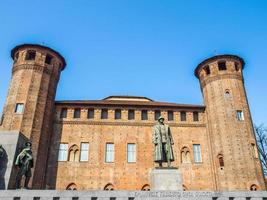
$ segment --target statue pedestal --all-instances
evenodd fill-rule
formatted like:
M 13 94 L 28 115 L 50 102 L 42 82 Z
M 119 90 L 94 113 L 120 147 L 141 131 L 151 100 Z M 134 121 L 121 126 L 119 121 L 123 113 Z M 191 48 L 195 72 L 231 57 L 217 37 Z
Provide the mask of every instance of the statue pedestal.
M 153 169 L 150 174 L 150 180 L 151 190 L 178 190 L 182 191 L 183 190 L 182 179 L 182 175 L 178 168 L 155 168 L 157 169 Z

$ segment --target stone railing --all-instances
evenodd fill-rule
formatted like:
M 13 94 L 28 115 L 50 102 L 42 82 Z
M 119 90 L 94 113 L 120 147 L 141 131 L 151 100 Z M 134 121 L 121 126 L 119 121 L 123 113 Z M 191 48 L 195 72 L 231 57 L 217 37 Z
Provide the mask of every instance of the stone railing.
M 157 200 L 161 199 L 166 200 L 267 200 L 267 191 L 257 191 L 253 192 L 247 191 L 227 192 L 211 191 L 190 191 L 186 192 L 180 191 L 99 191 L 95 190 L 85 191 L 69 191 L 47 190 L 2 190 L 0 193 L 0 200 Z

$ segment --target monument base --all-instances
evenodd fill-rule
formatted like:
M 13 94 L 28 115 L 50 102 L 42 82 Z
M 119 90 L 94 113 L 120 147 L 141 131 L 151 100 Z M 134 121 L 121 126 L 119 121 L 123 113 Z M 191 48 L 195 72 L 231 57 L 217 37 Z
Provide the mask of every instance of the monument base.
M 172 168 L 157 168 L 152 170 L 150 174 L 150 180 L 151 190 L 178 190 L 182 191 L 183 190 L 182 179 L 182 175 L 180 171 L 176 168 Z

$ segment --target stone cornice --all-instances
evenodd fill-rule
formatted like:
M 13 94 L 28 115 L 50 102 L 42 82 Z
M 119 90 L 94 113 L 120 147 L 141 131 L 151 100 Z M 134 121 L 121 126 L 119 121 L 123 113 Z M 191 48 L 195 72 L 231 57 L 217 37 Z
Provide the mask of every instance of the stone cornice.
M 207 84 L 220 79 L 237 79 L 243 81 L 244 81 L 241 74 L 219 74 L 221 75 L 217 75 L 212 77 L 208 77 L 204 79 L 200 82 L 203 89 Z
M 13 69 L 12 70 L 12 74 L 17 71 L 20 70 L 33 70 L 41 73 L 42 72 L 43 72 L 50 75 L 52 74 L 51 70 L 49 70 L 45 67 L 41 65 L 35 64 L 31 65 L 27 64 L 23 64 L 19 65 L 14 65 Z

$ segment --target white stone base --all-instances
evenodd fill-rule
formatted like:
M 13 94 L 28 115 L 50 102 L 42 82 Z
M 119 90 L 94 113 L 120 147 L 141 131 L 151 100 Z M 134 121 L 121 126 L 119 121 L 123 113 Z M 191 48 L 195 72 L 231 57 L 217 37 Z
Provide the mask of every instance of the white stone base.
M 150 182 L 151 190 L 178 190 L 182 191 L 183 190 L 182 181 L 182 175 L 180 171 L 178 169 L 174 168 L 162 168 L 156 169 L 158 168 L 154 169 L 153 169 L 150 174 Z

